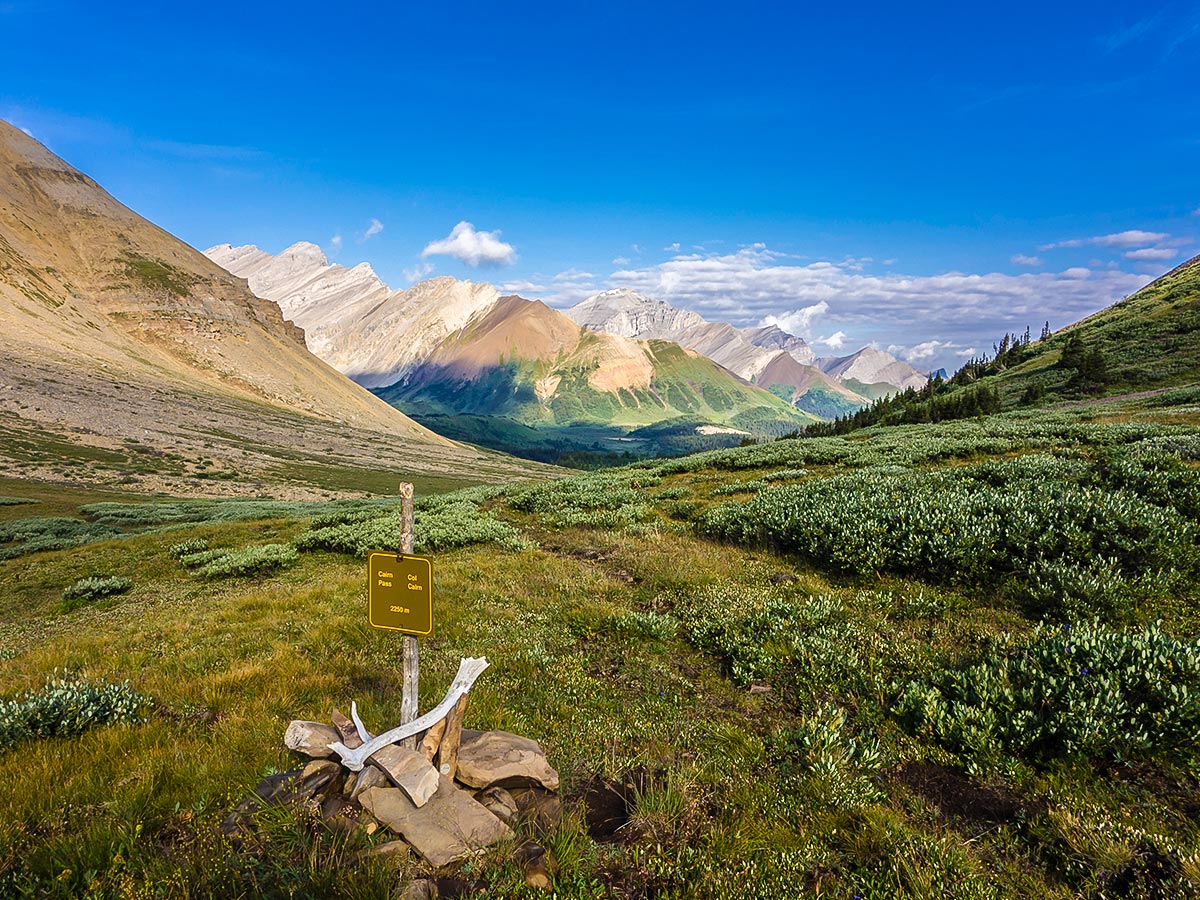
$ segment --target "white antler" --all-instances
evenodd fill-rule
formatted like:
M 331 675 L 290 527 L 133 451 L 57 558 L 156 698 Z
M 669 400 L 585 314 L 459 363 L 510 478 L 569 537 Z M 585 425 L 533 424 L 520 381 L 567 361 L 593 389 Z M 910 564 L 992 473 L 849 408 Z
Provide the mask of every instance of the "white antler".
M 363 743 L 367 743 L 373 739 L 373 735 L 366 729 L 357 712 L 356 702 L 352 700 L 351 707 L 351 718 L 355 726 L 360 739 Z
M 363 745 L 351 750 L 339 741 L 327 746 L 341 756 L 343 765 L 352 771 L 360 771 L 371 756 L 381 749 L 427 729 L 445 717 L 464 694 L 468 693 L 474 682 L 489 665 L 485 657 L 461 659 L 458 672 L 445 697 L 434 709 L 409 723 L 390 730 L 368 740 L 369 734 L 358 719 L 355 707 L 352 703 L 352 715 L 360 734 L 365 736 Z

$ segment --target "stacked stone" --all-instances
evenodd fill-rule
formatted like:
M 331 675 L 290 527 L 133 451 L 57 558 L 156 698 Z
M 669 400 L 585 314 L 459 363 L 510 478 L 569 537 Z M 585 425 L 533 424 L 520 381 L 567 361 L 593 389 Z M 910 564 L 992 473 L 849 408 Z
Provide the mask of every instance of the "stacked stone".
M 407 854 L 410 847 L 435 868 L 467 858 L 496 843 L 516 838 L 511 826 L 522 818 L 543 829 L 555 825 L 560 815 L 559 776 L 536 741 L 503 731 L 478 732 L 463 729 L 457 747 L 446 747 L 457 735 L 443 735 L 435 725 L 415 749 L 394 744 L 375 752 L 360 772 L 348 772 L 328 745 L 339 741 L 352 749 L 362 745 L 354 723 L 334 709 L 331 724 L 293 721 L 285 733 L 285 746 L 313 759 L 304 768 L 266 778 L 255 788 L 255 796 L 240 804 L 226 820 L 226 831 L 232 834 L 245 826 L 254 810 L 265 805 L 302 806 L 334 828 L 376 830 L 387 828 L 399 838 L 372 848 L 375 855 Z M 526 843 L 519 851 L 530 885 L 550 889 L 549 861 L 540 847 Z

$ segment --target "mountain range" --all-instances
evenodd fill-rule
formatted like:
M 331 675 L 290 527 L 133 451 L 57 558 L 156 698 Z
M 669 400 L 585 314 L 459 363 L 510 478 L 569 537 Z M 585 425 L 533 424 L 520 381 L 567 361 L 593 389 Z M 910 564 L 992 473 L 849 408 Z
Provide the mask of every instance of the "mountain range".
M 259 296 L 276 301 L 285 314 L 312 336 L 308 346 L 341 371 L 405 411 L 465 439 L 490 440 L 495 422 L 464 431 L 465 425 L 480 426 L 472 417 L 502 418 L 525 427 L 573 430 L 557 433 L 558 443 L 571 450 L 588 449 L 649 449 L 628 447 L 630 431 L 656 425 L 656 441 L 665 422 L 675 423 L 671 449 L 735 442 L 748 435 L 765 436 L 795 430 L 816 418 L 699 353 L 668 340 L 646 340 L 585 328 L 567 315 L 536 300 L 501 295 L 494 286 L 444 277 L 425 280 L 403 291 L 390 291 L 367 266 L 331 266 L 315 245 L 300 242 L 274 258 L 255 247 L 215 246 L 205 253 L 248 283 Z M 511 428 L 504 449 L 513 449 Z M 581 427 L 607 429 L 598 435 Z M 678 444 L 685 433 L 694 440 Z
M 827 418 L 860 408 L 879 396 L 912 387 L 919 388 L 928 380 L 925 375 L 886 352 L 868 346 L 848 356 L 819 358 L 805 341 L 773 325 L 741 330 L 728 323 L 707 321 L 694 312 L 685 311 L 625 288 L 601 292 L 581 302 L 566 312 L 572 318 L 589 329 L 631 337 L 670 340 L 706 356 L 744 378 L 777 394 L 796 406 Z
M 324 474 L 389 470 L 409 475 L 448 478 L 470 471 L 469 480 L 516 476 L 527 468 L 450 443 L 380 400 L 307 350 L 303 330 L 285 317 L 276 303 L 259 298 L 238 278 L 117 201 L 100 186 L 15 127 L 0 120 L 0 422 L 0 462 L 8 474 L 58 478 L 70 460 L 93 481 L 115 480 L 176 493 L 228 493 L 237 489 L 232 478 L 212 478 L 214 472 L 239 474 L 243 490 L 267 489 L 282 482 L 305 482 L 301 469 Z
M 457 437 L 485 441 L 458 417 L 500 417 L 537 429 L 592 426 L 626 430 L 677 422 L 673 440 L 685 431 L 703 435 L 709 444 L 782 433 L 813 420 L 856 410 L 878 395 L 925 384 L 925 376 L 886 353 L 868 347 L 847 357 L 818 359 L 804 341 L 773 326 L 742 330 L 727 323 L 709 323 L 697 314 L 626 290 L 601 292 L 563 313 L 535 300 L 503 295 L 492 285 L 441 277 L 420 282 L 405 290 L 390 290 L 365 262 L 349 268 L 329 262 L 317 245 L 302 241 L 273 256 L 254 246 L 217 245 L 204 252 L 215 262 L 247 281 L 256 295 L 277 302 L 285 317 L 305 330 L 309 348 L 340 371 L 407 412 Z

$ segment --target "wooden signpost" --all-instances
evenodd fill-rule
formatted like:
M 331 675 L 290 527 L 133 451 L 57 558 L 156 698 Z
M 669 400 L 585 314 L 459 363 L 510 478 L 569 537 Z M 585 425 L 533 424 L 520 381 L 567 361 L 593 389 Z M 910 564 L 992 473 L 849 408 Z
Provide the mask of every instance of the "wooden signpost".
M 400 725 L 405 726 L 417 718 L 419 686 L 419 656 L 417 635 L 430 635 L 433 626 L 432 611 L 432 562 L 426 558 L 414 556 L 414 486 L 403 481 L 399 487 L 401 502 L 400 538 L 396 554 L 373 550 L 368 557 L 368 595 L 369 621 L 373 627 L 402 631 L 401 667 L 403 680 Z M 415 737 L 407 737 L 400 743 L 415 750 Z
M 402 481 L 399 490 L 401 501 L 400 537 L 397 552 L 371 551 L 368 555 L 368 601 L 369 621 L 372 626 L 402 632 L 401 668 L 403 683 L 399 726 L 378 737 L 371 736 L 358 722 L 355 704 L 350 711 L 363 745 L 355 749 L 339 743 L 333 746 L 353 772 L 360 770 L 366 758 L 388 744 L 395 742 L 416 751 L 418 733 L 425 732 L 420 749 L 436 766 L 441 775 L 453 779 L 456 773 L 462 727 L 470 686 L 488 664 L 485 658 L 464 660 L 455 683 L 439 707 L 418 720 L 419 662 L 417 637 L 431 634 L 433 626 L 432 605 L 432 560 L 414 555 L 414 531 L 413 484 Z

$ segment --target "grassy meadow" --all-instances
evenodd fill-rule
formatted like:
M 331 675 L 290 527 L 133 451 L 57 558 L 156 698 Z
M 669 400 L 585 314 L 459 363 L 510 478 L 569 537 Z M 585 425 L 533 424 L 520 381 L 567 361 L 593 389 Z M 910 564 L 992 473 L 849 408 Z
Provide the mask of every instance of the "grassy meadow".
M 439 701 L 462 657 L 486 655 L 492 664 L 471 693 L 467 727 L 505 729 L 538 739 L 563 777 L 564 818 L 548 831 L 524 825 L 556 858 L 555 896 L 566 898 L 843 897 L 847 898 L 1190 897 L 1200 893 L 1200 413 L 1193 404 L 1162 411 L 1132 400 L 1094 407 L 794 439 L 648 462 L 534 485 L 483 487 L 418 497 L 417 550 L 434 556 L 435 634 L 421 642 L 421 709 Z M 364 553 L 396 544 L 395 500 L 312 502 L 151 500 L 19 482 L 0 483 L 0 694 L 0 895 L 19 897 L 396 897 L 421 863 L 359 857 L 380 836 L 337 833 L 289 811 L 263 811 L 251 839 L 231 842 L 217 826 L 264 775 L 298 765 L 281 740 L 290 718 L 324 720 L 353 701 L 376 732 L 399 720 L 399 637 L 367 625 Z M 437 875 L 443 896 L 535 897 L 507 846 Z

